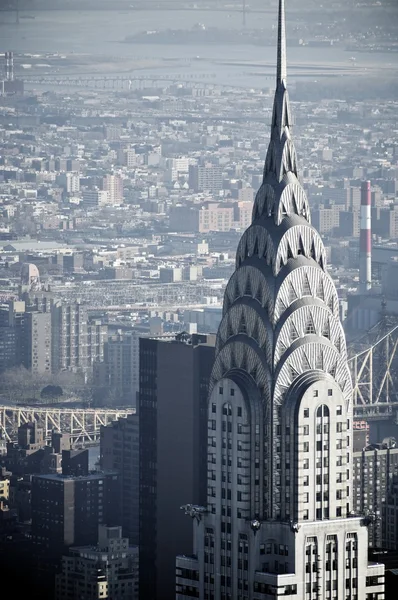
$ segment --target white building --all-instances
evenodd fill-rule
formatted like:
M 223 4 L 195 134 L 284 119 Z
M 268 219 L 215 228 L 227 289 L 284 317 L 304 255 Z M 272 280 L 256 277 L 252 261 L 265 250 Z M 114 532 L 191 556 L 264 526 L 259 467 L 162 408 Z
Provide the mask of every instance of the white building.
M 118 175 L 108 174 L 103 179 L 103 190 L 107 191 L 108 195 L 108 203 L 113 206 L 114 205 L 119 205 L 123 203 L 123 179 Z
M 218 331 L 208 404 L 207 503 L 205 507 L 186 505 L 186 511 L 193 519 L 195 541 L 192 556 L 177 556 L 176 600 L 196 598 L 203 600 L 269 600 L 287 596 L 303 600 L 384 600 L 384 565 L 368 563 L 368 519 L 352 515 L 352 387 L 336 289 L 326 267 L 326 255 L 321 237 L 311 225 L 308 201 L 298 178 L 296 155 L 291 135 L 291 118 L 286 83 L 286 56 L 284 0 L 280 0 L 279 8 L 277 85 L 273 112 L 270 142 L 266 159 L 263 182 L 256 196 L 252 224 L 243 235 L 237 250 L 236 269 L 225 290 L 223 316 Z

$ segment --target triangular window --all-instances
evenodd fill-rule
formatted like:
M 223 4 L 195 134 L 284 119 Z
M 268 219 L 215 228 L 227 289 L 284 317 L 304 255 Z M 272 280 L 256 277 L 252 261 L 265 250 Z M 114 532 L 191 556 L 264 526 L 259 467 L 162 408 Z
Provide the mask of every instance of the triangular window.
M 300 337 L 298 331 L 295 326 L 293 322 L 291 322 L 290 327 L 290 338 L 292 342 Z
M 328 339 L 330 339 L 330 328 L 329 321 L 326 321 L 323 326 L 322 332 L 322 336 Z
M 316 359 L 315 368 L 321 370 L 323 370 L 323 356 L 321 352 L 320 352 L 317 357 Z
M 324 296 L 324 288 L 322 278 L 319 282 L 319 283 L 317 291 L 317 297 L 322 300 L 324 301 L 325 297 Z
M 313 295 L 312 294 L 310 286 L 309 281 L 307 274 L 304 275 L 303 290 L 303 296 Z
M 309 315 L 306 325 L 305 333 L 306 335 L 311 334 L 315 334 L 316 332 L 314 323 L 311 315 Z
M 306 254 L 305 249 L 305 247 L 301 235 L 299 238 L 299 254 L 304 255 Z
M 308 358 L 305 353 L 303 353 L 302 358 L 302 367 L 303 371 L 306 371 L 311 369 L 311 366 L 309 362 Z
M 294 302 L 297 298 L 297 295 L 295 290 L 294 287 L 290 281 L 289 290 L 289 300 L 290 304 Z
M 253 254 L 253 256 L 257 256 L 258 258 L 259 254 L 258 239 L 257 237 L 256 237 L 254 245 Z
M 250 296 L 252 296 L 252 289 L 250 276 L 248 276 L 246 281 L 245 294 L 245 295 Z
M 316 242 L 312 241 L 311 248 L 311 259 L 312 257 L 315 261 L 316 259 L 316 254 L 315 243 Z
M 243 333 L 246 334 L 247 332 L 246 324 L 245 319 L 243 311 L 240 319 L 239 328 L 239 333 Z

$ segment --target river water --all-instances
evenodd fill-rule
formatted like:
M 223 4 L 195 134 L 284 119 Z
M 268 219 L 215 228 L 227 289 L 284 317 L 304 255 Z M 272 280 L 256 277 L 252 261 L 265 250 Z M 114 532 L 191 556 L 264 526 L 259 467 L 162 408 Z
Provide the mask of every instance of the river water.
M 127 36 L 141 31 L 172 28 L 188 29 L 197 23 L 215 27 L 237 29 L 241 27 L 242 16 L 238 13 L 194 11 L 55 11 L 21 12 L 20 24 L 15 24 L 15 13 L 0 12 L 0 52 L 11 49 L 16 53 L 41 53 L 84 54 L 99 58 L 107 56 L 136 59 L 143 58 L 193 60 L 185 69 L 195 70 L 202 73 L 215 74 L 219 83 L 231 83 L 231 76 L 235 82 L 260 88 L 258 76 L 251 76 L 250 69 L 240 66 L 227 67 L 219 63 L 223 61 L 255 61 L 275 65 L 276 29 L 272 34 L 275 45 L 262 47 L 246 45 L 186 45 L 134 44 L 122 43 Z M 288 65 L 336 65 L 350 67 L 351 53 L 336 47 L 317 48 L 311 47 L 296 47 L 288 49 Z M 389 65 L 396 67 L 397 57 L 393 54 L 371 53 L 356 53 L 357 66 L 371 68 L 377 65 L 385 67 Z M 265 27 L 269 31 L 272 25 L 269 20 L 276 20 L 271 13 L 262 15 L 254 14 L 247 15 L 247 28 Z M 166 66 L 168 72 L 181 69 L 181 64 L 172 68 L 171 63 Z M 25 17 L 34 13 L 35 19 Z

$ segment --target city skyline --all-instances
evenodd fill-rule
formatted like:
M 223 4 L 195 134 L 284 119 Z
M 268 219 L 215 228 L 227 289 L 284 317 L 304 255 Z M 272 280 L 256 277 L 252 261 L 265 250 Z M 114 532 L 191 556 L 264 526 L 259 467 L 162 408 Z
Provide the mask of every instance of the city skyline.
M 383 0 L 316 5 L 315 0 L 197 0 L 111 1 L 8 0 L 9 11 L 0 6 L 0 483 L 0 555 L 12 596 L 51 600 L 175 600 L 269 600 L 281 596 L 305 600 L 395 600 L 398 571 L 398 62 L 398 4 Z

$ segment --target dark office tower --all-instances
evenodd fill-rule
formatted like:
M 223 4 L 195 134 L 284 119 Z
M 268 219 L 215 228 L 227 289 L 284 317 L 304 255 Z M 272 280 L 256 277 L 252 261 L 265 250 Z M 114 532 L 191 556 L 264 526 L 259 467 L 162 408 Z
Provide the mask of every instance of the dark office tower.
M 263 182 L 255 199 L 252 224 L 242 236 L 237 252 L 236 269 L 225 290 L 223 316 L 218 332 L 208 403 L 208 454 L 207 501 L 204 506 L 189 506 L 187 511 L 193 518 L 195 544 L 193 555 L 177 557 L 177 599 L 238 600 L 248 599 L 265 600 L 289 595 L 304 600 L 384 598 L 384 565 L 368 565 L 366 520 L 352 516 L 352 388 L 336 290 L 326 267 L 325 249 L 318 233 L 311 225 L 307 198 L 298 178 L 297 161 L 291 133 L 291 118 L 287 93 L 284 0 L 279 2 L 277 81 L 269 147 L 265 164 Z
M 360 452 L 354 452 L 353 457 L 353 508 L 357 514 L 370 516 L 372 521 L 369 527 L 369 546 L 376 548 L 381 548 L 387 532 L 388 524 L 383 515 L 383 510 L 390 488 L 393 475 L 398 473 L 398 448 L 390 447 L 388 443 L 369 445 Z
M 55 572 L 59 568 L 62 555 L 71 546 L 93 545 L 97 543 L 98 529 L 99 524 L 116 525 L 119 515 L 119 482 L 117 473 L 97 473 L 82 477 L 71 477 L 59 475 L 45 475 L 33 476 L 32 481 L 31 504 L 32 523 L 31 528 L 33 552 L 37 560 L 36 565 L 39 578 L 46 584 L 52 586 Z
M 123 529 L 123 535 L 130 540 L 132 545 L 138 545 L 139 536 L 139 440 L 138 415 L 132 414 L 125 418 L 121 418 L 105 427 L 101 427 L 100 444 L 101 469 L 105 471 L 112 470 L 119 472 L 121 499 L 120 497 L 121 515 L 120 523 Z
M 206 497 L 207 405 L 208 384 L 213 361 L 215 336 L 179 334 L 173 341 L 140 338 L 140 387 L 139 400 L 140 440 L 139 448 L 140 456 L 140 599 L 145 600 L 167 600 L 175 598 L 175 551 L 183 553 L 192 552 L 192 527 L 179 508 L 188 502 L 203 503 Z

